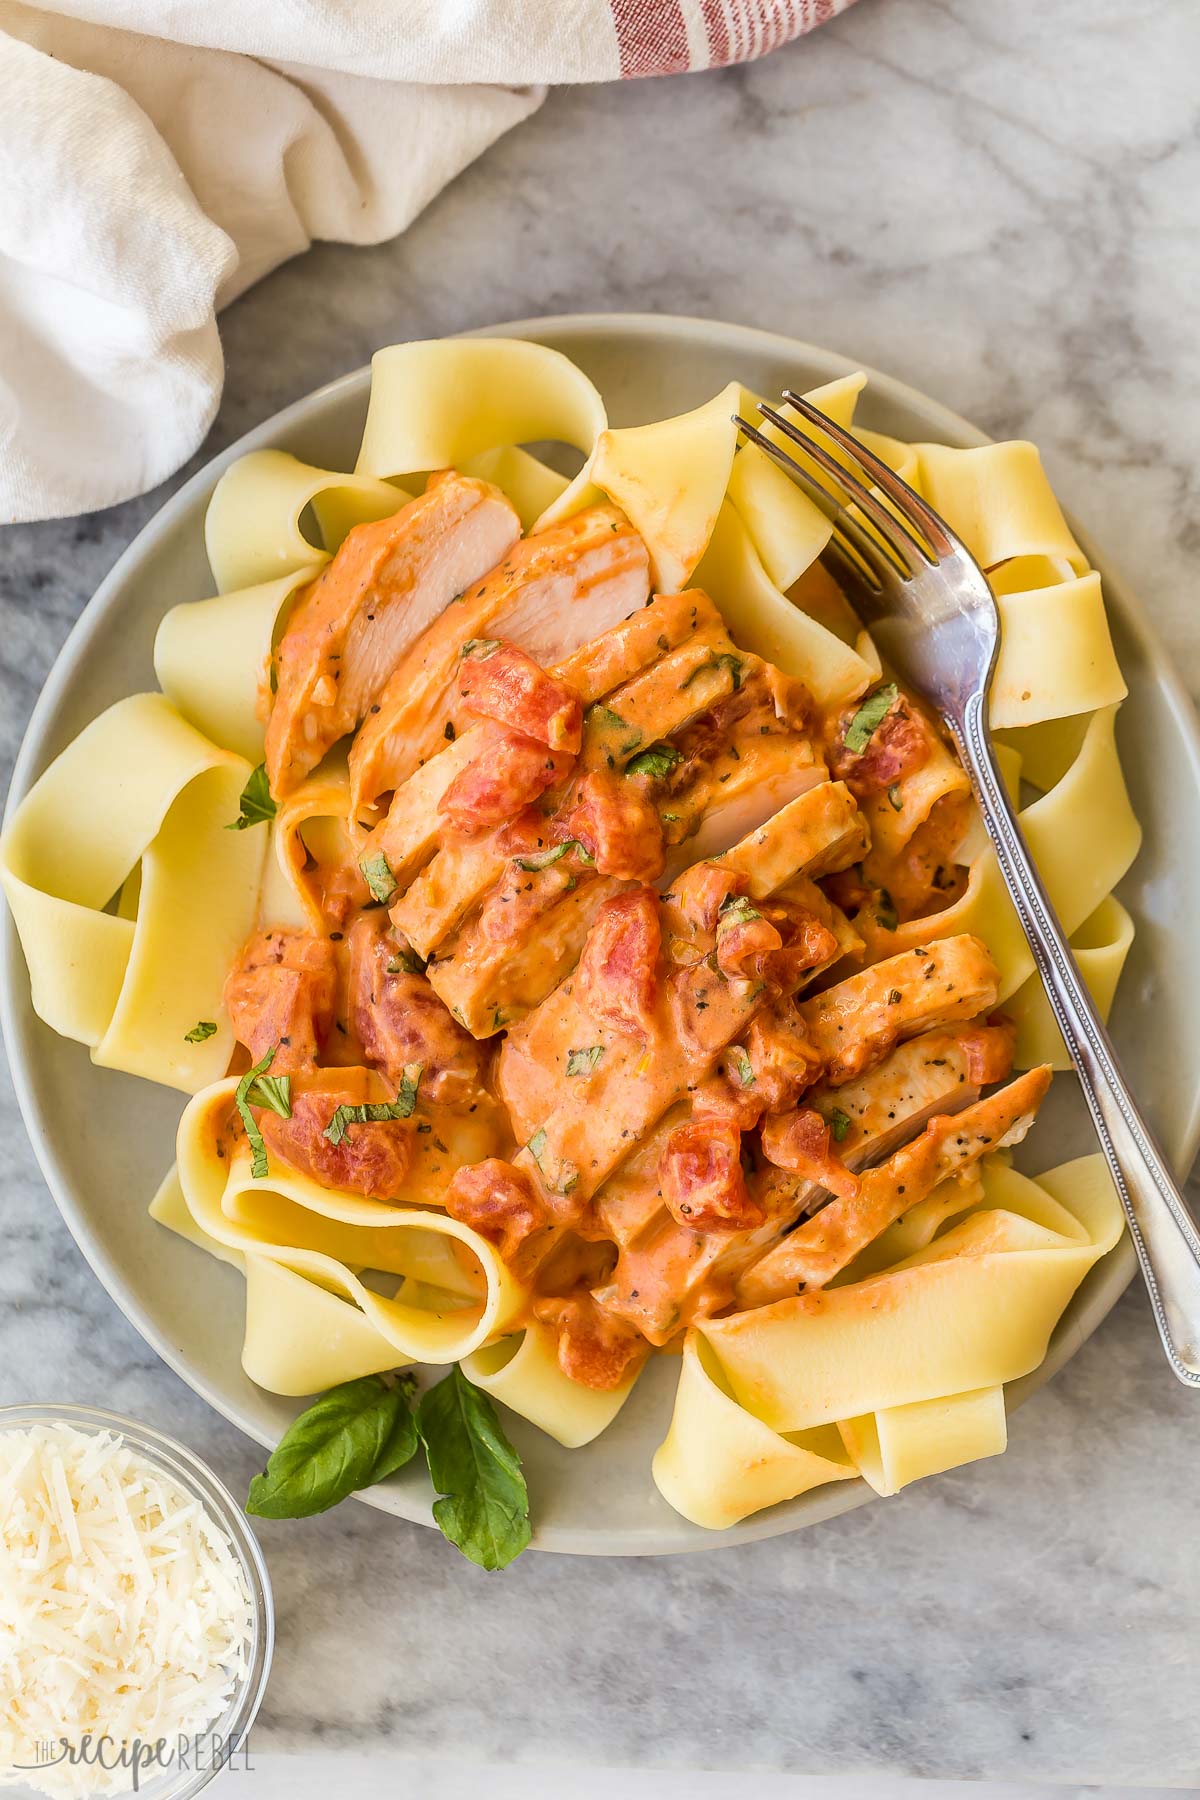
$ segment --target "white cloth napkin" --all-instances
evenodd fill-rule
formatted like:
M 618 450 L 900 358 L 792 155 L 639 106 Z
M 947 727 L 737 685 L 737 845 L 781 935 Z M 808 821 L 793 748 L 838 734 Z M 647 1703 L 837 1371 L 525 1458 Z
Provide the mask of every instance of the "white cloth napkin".
M 43 5 L 0 0 L 0 522 L 88 512 L 144 491 L 171 474 L 201 443 L 219 403 L 223 370 L 216 311 L 269 271 L 319 238 L 366 245 L 396 235 L 474 157 L 539 106 L 547 84 L 674 72 L 757 57 L 842 10 L 852 0 L 47 0 Z

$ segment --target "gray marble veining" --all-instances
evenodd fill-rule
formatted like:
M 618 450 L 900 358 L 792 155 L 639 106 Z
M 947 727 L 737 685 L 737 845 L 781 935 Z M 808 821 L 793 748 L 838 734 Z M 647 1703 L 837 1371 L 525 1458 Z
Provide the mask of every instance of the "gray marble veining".
M 1195 295 L 1200 278 L 1200 16 L 1189 0 L 1060 0 L 1052 7 L 999 7 L 986 0 L 865 0 L 830 29 L 753 68 L 653 84 L 562 93 L 451 187 L 400 242 L 371 251 L 321 247 L 250 292 L 224 318 L 227 394 L 205 454 L 391 340 L 542 312 L 603 309 L 690 312 L 760 324 L 814 340 L 901 375 L 992 430 L 1039 440 L 1063 498 L 1134 579 L 1194 694 L 1200 691 L 1200 635 L 1192 605 L 1200 447 L 1200 362 Z M 567 1763 L 852 1771 L 1188 1785 L 1200 1782 L 1195 1491 L 1200 1472 L 1198 1403 L 1168 1378 L 1143 1296 L 1134 1288 L 1076 1360 L 1014 1420 L 1010 1452 L 789 1539 L 657 1563 L 531 1557 L 488 1580 L 427 1533 L 352 1504 L 313 1522 L 262 1527 L 279 1601 L 280 1647 L 258 1743 Z M 0 1401 L 47 1396 L 104 1402 L 177 1431 L 240 1489 L 260 1454 L 161 1365 L 102 1293 L 56 1216 L 6 1089 L 3 1119 L 7 1164 L 0 1242 Z M 0 539 L 0 748 L 10 761 L 35 695 L 69 627 L 108 566 L 166 495 L 163 491 L 94 518 L 7 530 Z

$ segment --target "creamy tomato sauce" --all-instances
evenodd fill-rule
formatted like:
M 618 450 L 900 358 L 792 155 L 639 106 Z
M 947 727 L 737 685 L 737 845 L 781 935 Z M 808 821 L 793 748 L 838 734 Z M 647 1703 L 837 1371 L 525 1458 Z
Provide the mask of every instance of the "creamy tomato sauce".
M 969 788 L 940 732 L 912 698 L 884 681 L 852 706 L 823 718 L 802 683 L 737 645 L 706 594 L 651 596 L 644 545 L 610 506 L 519 544 L 497 490 L 446 475 L 395 519 L 354 531 L 284 628 L 268 733 L 273 792 L 301 809 L 317 804 L 305 773 L 349 731 L 351 779 L 336 816 L 307 815 L 289 839 L 293 875 L 311 913 L 309 930 L 266 926 L 240 952 L 225 997 L 245 1059 L 291 1075 L 290 1116 L 258 1108 L 271 1153 L 332 1189 L 441 1206 L 492 1242 L 526 1288 L 528 1313 L 555 1332 L 563 1372 L 588 1386 L 615 1387 L 650 1349 L 669 1348 L 689 1321 L 803 1286 L 820 1261 L 785 1249 L 814 1211 L 847 1257 L 940 1176 L 948 1115 L 969 1107 L 976 1151 L 1015 1130 L 1040 1095 L 979 1097 L 1011 1067 L 1012 1032 L 994 1017 L 997 972 L 979 940 L 936 932 L 966 877 L 956 857 L 968 820 Z M 805 595 L 840 636 L 858 630 L 846 601 L 822 572 L 805 579 Z M 930 941 L 899 953 L 887 943 L 900 924 L 929 918 Z M 443 593 L 474 560 L 468 592 Z

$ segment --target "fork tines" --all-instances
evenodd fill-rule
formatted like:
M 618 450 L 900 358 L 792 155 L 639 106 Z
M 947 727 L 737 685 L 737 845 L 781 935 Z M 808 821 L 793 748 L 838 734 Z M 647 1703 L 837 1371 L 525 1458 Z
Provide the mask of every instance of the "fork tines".
M 936 564 L 939 545 L 945 539 L 939 518 L 891 468 L 849 432 L 796 392 L 785 388 L 781 402 L 804 419 L 856 466 L 868 480 L 861 480 L 815 436 L 802 429 L 795 419 L 762 402 L 757 403 L 760 414 L 779 433 L 802 450 L 810 467 L 791 455 L 775 438 L 736 414 L 733 418 L 744 435 L 790 475 L 858 555 L 873 578 L 881 556 L 891 565 L 891 573 L 905 580 Z M 834 489 L 833 493 L 815 473 L 820 469 Z

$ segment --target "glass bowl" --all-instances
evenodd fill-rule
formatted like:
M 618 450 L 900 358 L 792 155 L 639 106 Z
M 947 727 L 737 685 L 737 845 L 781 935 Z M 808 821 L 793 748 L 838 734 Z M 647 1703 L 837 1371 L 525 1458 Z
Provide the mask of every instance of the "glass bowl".
M 273 1655 L 275 1630 L 271 1584 L 262 1551 L 237 1501 L 207 1466 L 184 1445 L 138 1421 L 88 1406 L 32 1403 L 0 1407 L 0 1433 L 40 1424 L 66 1424 L 82 1432 L 113 1431 L 135 1452 L 170 1477 L 185 1495 L 200 1503 L 227 1538 L 242 1570 L 251 1606 L 251 1626 L 244 1673 L 237 1681 L 224 1711 L 215 1718 L 188 1758 L 188 1768 L 175 1761 L 164 1769 L 141 1768 L 137 1784 L 138 1800 L 190 1800 L 239 1756 L 265 1693 Z M 30 1769 L 25 1777 L 30 1795 L 39 1794 L 37 1769 Z M 135 1792 L 131 1776 L 127 1788 L 116 1793 Z

